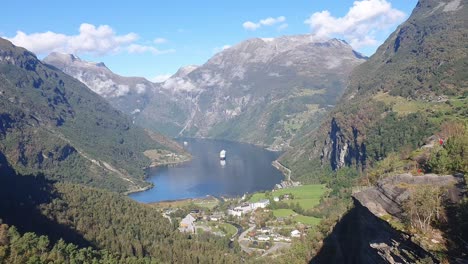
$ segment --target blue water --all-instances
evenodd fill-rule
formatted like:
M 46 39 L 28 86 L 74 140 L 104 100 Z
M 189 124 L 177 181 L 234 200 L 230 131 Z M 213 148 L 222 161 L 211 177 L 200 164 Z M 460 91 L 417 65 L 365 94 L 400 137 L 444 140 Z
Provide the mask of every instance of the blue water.
M 192 160 L 175 166 L 164 166 L 149 170 L 149 181 L 154 183 L 155 187 L 147 191 L 131 194 L 130 197 L 138 201 L 147 203 L 168 200 L 203 197 L 207 195 L 224 196 L 235 196 L 262 190 L 270 190 L 283 179 L 283 175 L 270 164 L 278 157 L 280 153 L 268 151 L 252 145 L 228 141 L 205 139 L 185 139 L 188 143 L 185 149 L 193 155 Z M 222 149 L 226 149 L 226 160 L 224 165 L 219 158 L 219 153 Z

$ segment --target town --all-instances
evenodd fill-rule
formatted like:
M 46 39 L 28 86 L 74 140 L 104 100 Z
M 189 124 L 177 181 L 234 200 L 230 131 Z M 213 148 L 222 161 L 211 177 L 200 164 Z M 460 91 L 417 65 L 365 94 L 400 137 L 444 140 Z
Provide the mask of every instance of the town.
M 282 250 L 290 247 L 292 242 L 306 235 L 306 231 L 319 223 L 320 218 L 315 212 L 314 207 L 320 203 L 320 199 L 326 196 L 328 191 L 323 185 L 301 185 L 297 183 L 282 183 L 277 185 L 275 189 L 271 191 L 249 194 L 245 194 L 241 197 L 232 198 L 207 196 L 202 198 L 152 204 L 161 210 L 162 214 L 176 226 L 180 232 L 189 235 L 197 235 L 206 233 L 227 238 L 238 243 L 241 249 L 248 254 L 267 255 L 279 254 Z

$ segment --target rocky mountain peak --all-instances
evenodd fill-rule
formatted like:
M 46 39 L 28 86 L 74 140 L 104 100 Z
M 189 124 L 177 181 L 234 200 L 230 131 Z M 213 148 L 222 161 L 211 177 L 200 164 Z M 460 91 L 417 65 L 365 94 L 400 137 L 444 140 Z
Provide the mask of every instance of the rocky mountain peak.
M 37 57 L 32 53 L 23 48 L 14 46 L 11 42 L 5 39 L 0 38 L 0 64 L 9 64 L 18 66 L 27 70 L 35 70 L 38 63 Z
M 46 58 L 49 60 L 58 60 L 64 62 L 68 62 L 70 63 L 76 61 L 81 61 L 81 59 L 75 55 L 66 53 L 56 52 L 51 52 Z
M 143 78 L 135 77 L 124 77 L 114 73 L 102 62 L 97 63 L 93 62 L 90 62 L 80 59 L 77 55 L 54 52 L 43 59 L 43 62 L 54 66 L 75 78 L 85 84 L 92 90 L 102 96 L 108 98 L 116 98 L 133 93 L 136 94 L 143 94 L 146 90 L 154 85 L 154 84 Z
M 426 15 L 431 15 L 435 13 L 436 12 L 452 12 L 461 11 L 463 7 L 463 1 L 461 0 L 419 0 L 416 7 L 413 12 L 414 13 L 420 13 Z
M 188 65 L 180 68 L 171 78 L 178 78 L 176 77 L 182 78 L 186 76 L 199 67 L 198 65 Z
M 59 68 L 63 70 L 62 68 L 86 68 L 92 70 L 97 70 L 103 72 L 111 72 L 102 61 L 98 63 L 85 61 L 73 54 L 62 53 L 58 52 L 52 52 L 42 60 L 46 63 L 50 64 Z
M 364 57 L 356 52 L 346 42 L 337 39 L 319 40 L 309 33 L 304 35 L 283 36 L 276 38 L 255 38 L 246 40 L 216 54 L 202 66 L 182 68 L 173 76 L 162 84 L 163 88 L 185 101 L 190 113 L 179 134 L 191 136 L 217 136 L 261 144 L 280 145 L 292 137 L 295 132 L 285 131 L 292 116 L 296 116 L 298 124 L 317 121 L 329 105 L 333 105 L 344 89 L 347 76 L 355 66 L 365 61 Z M 263 119 L 260 129 L 251 129 L 255 122 L 250 117 L 255 110 Z M 232 126 L 239 127 L 235 122 L 242 123 L 243 131 L 251 132 L 242 134 L 232 134 Z M 284 113 L 273 113 L 275 107 L 283 107 Z M 265 140 L 266 131 L 276 131 L 270 134 Z M 277 128 L 267 127 L 277 123 Z M 294 102 L 301 101 L 301 108 Z M 280 137 L 275 134 L 285 135 Z M 311 108 L 319 110 L 308 110 Z

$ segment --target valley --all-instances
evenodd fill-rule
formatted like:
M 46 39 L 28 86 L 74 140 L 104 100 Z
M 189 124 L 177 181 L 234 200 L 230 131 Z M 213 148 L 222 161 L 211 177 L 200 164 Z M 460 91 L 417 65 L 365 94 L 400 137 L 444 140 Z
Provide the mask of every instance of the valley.
M 365 263 L 468 263 L 468 16 L 466 0 L 418 0 L 413 3 L 384 0 L 358 0 L 338 7 L 333 3 L 270 3 L 264 6 L 254 2 L 180 4 L 115 2 L 111 5 L 83 0 L 83 5 L 55 3 L 54 13 L 48 4 L 19 7 L 15 1 L 2 3 L 4 22 L 0 28 L 0 263 L 269 263 Z M 85 21 L 74 34 L 68 27 L 77 21 Z M 95 25 L 97 19 L 120 26 Z

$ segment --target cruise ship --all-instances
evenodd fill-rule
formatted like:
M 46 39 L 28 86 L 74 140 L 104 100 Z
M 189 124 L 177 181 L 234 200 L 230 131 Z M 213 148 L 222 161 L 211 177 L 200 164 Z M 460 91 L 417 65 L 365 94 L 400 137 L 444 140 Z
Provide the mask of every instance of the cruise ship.
M 226 151 L 225 150 L 221 150 L 220 153 L 220 160 L 225 160 L 226 158 Z

